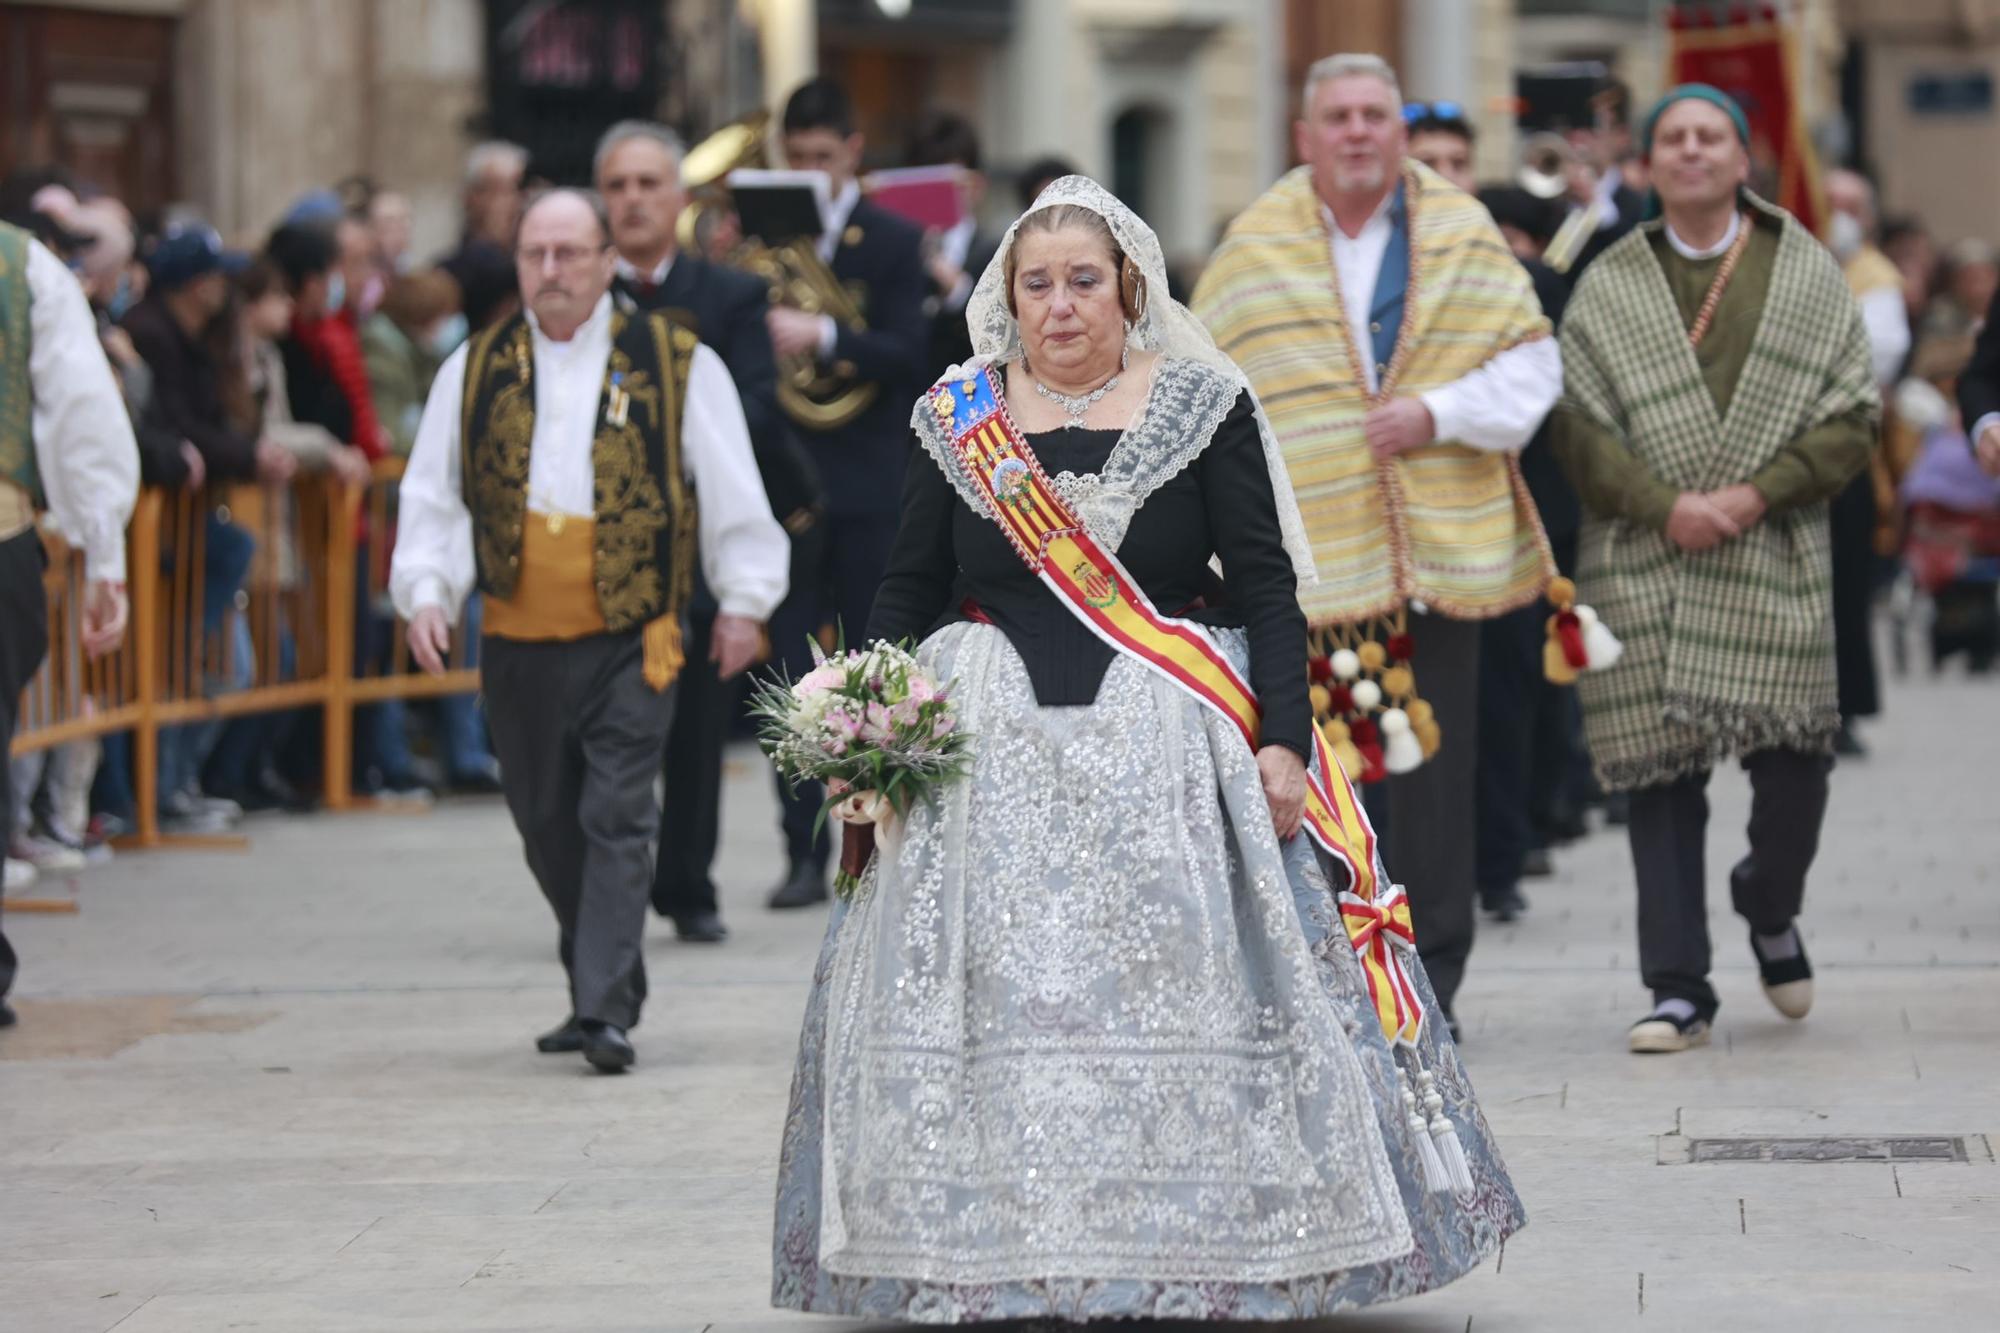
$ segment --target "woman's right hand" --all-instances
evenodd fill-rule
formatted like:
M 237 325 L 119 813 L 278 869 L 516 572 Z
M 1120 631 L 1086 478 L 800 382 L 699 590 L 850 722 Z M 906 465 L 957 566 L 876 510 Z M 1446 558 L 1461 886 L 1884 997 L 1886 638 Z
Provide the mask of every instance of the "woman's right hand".
M 1304 758 L 1283 745 L 1263 746 L 1257 753 L 1257 764 L 1262 785 L 1271 810 L 1276 834 L 1281 842 L 1289 840 L 1298 833 L 1302 824 L 1306 793 L 1306 768 Z

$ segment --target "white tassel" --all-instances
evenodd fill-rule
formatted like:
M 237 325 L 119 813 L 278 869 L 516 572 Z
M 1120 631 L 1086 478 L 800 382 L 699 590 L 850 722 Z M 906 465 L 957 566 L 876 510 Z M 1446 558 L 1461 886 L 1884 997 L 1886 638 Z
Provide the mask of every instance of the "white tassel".
M 1603 670 L 1615 664 L 1623 654 L 1623 644 L 1589 606 L 1578 605 L 1575 610 L 1582 629 L 1582 636 L 1587 670 Z
M 1331 656 L 1330 667 L 1335 677 L 1343 681 L 1352 681 L 1360 674 L 1361 668 L 1358 654 L 1354 650 L 1344 648 L 1335 651 Z
M 1371 712 L 1382 703 L 1382 692 L 1380 686 L 1372 680 L 1360 680 L 1351 687 L 1351 693 L 1356 710 L 1364 714 Z
M 1379 729 L 1385 738 L 1384 759 L 1386 770 L 1392 774 L 1403 774 L 1413 771 L 1424 763 L 1422 745 L 1415 736 L 1407 713 L 1398 707 L 1383 711 L 1378 721 Z
M 1434 1139 L 1442 1167 L 1454 1191 L 1464 1193 L 1472 1191 L 1473 1183 L 1462 1143 L 1451 1120 L 1443 1114 L 1444 1100 L 1436 1089 L 1434 1075 L 1427 1070 L 1420 1074 L 1419 1081 L 1423 1091 L 1423 1104 L 1430 1117 L 1428 1127 L 1429 1135 Z
M 1426 1189 L 1433 1193 L 1447 1193 L 1452 1189 L 1448 1172 L 1435 1147 L 1424 1116 L 1419 1109 L 1416 1096 L 1409 1087 L 1405 1077 L 1402 1088 L 1402 1097 L 1406 1110 L 1408 1127 L 1418 1152 Z

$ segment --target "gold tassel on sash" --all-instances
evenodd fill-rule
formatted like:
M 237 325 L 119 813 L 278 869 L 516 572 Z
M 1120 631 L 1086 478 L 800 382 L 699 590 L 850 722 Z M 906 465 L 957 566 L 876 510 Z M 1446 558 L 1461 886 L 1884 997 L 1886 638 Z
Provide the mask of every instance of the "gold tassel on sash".
M 683 634 L 677 614 L 670 614 L 659 617 L 648 623 L 643 630 L 643 673 L 646 683 L 656 692 L 663 692 L 670 687 L 684 666 Z

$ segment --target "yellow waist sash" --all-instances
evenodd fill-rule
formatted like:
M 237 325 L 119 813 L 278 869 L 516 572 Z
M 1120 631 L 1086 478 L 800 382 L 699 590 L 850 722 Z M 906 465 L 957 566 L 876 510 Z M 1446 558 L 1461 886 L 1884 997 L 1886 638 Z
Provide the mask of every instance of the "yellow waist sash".
M 27 491 L 12 483 L 0 479 L 0 539 L 10 538 L 32 527 L 35 521 L 35 509 Z
M 523 527 L 520 566 L 512 598 L 487 597 L 484 608 L 484 632 L 511 640 L 533 642 L 571 641 L 609 632 L 598 598 L 595 571 L 594 521 L 586 518 L 531 513 Z M 664 615 L 647 624 L 643 631 L 643 670 L 649 686 L 663 691 L 677 676 L 684 662 L 678 618 Z

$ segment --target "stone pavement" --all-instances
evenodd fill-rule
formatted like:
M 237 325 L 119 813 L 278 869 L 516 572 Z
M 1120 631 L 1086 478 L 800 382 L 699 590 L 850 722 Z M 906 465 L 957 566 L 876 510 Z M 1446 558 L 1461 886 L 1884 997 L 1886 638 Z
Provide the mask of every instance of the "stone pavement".
M 529 1039 L 565 1010 L 549 923 L 497 802 L 447 803 L 432 813 L 256 822 L 250 853 L 180 852 L 126 857 L 77 881 L 78 915 L 8 917 L 23 963 L 20 1028 L 0 1035 L 0 1328 L 11 1333 L 380 1330 L 747 1330 L 839 1325 L 771 1312 L 766 1304 L 772 1178 L 799 1016 L 823 914 L 767 914 L 760 895 L 776 874 L 770 791 L 747 752 L 732 762 L 722 882 L 734 938 L 720 949 L 679 945 L 657 922 L 647 949 L 655 986 L 631 1077 L 597 1078 L 572 1058 L 536 1057 Z M 1786 1025 L 1761 1000 L 1740 927 L 1721 899 L 1712 910 L 1725 1004 L 1711 1049 L 1649 1061 L 1623 1053 L 1623 1030 L 1644 1006 L 1633 963 L 1631 876 L 1622 838 L 1602 834 L 1560 855 L 1558 878 L 1529 885 L 1534 911 L 1517 926 L 1484 928 L 1461 1003 L 1470 1066 L 1532 1219 L 1497 1261 L 1450 1289 L 1334 1324 L 1379 1333 L 1672 1329 L 1953 1330 L 1992 1327 L 2000 1223 L 2000 821 L 1993 817 L 1997 687 L 1951 681 L 1894 686 L 1868 762 L 1842 768 L 1806 920 L 1820 1003 L 1806 1024 Z M 1693 1138 L 1964 1135 L 1970 1161 L 1675 1163 Z M 1712 885 L 1738 852 L 1747 787 L 1734 771 L 1716 780 Z

